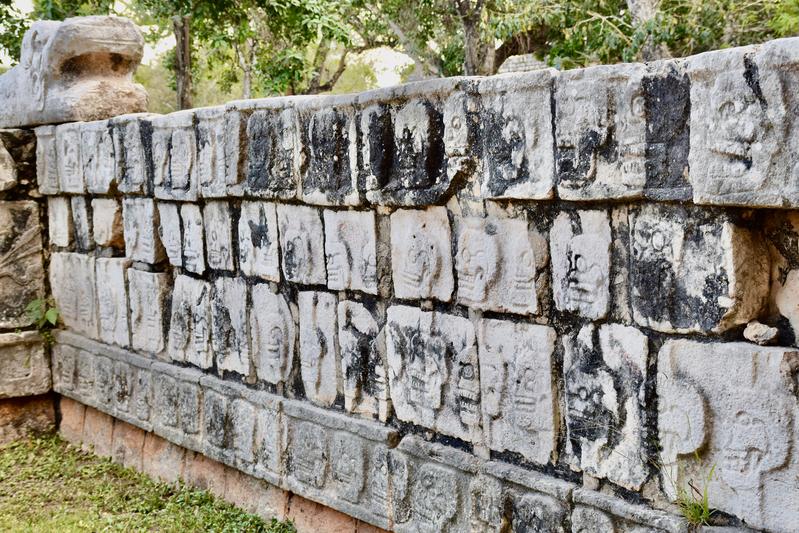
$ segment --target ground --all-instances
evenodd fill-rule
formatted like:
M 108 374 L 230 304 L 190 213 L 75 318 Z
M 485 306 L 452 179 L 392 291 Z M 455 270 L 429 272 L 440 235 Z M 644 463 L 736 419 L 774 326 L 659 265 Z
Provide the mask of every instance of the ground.
M 197 531 L 236 532 L 295 533 L 294 526 L 274 520 L 270 523 L 218 500 L 206 492 L 157 482 L 144 475 L 84 452 L 54 435 L 16 441 L 0 448 L 0 531 L 15 532 L 154 531 L 183 532 Z

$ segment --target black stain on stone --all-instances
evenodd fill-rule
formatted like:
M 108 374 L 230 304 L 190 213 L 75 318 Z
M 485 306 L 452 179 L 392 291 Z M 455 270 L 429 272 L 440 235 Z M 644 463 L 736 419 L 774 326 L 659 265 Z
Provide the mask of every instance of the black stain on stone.
M 348 116 L 334 108 L 317 112 L 308 120 L 305 146 L 308 157 L 308 164 L 303 180 L 303 189 L 323 191 L 330 199 L 342 200 L 352 189 L 349 150 Z
M 760 84 L 759 70 L 757 65 L 750 54 L 744 55 L 744 78 L 747 84 L 757 99 L 762 109 L 767 109 L 767 103 L 763 94 Z
M 286 136 L 292 136 L 294 132 L 285 130 L 279 115 L 273 111 L 257 111 L 249 117 L 247 128 L 247 158 L 248 162 L 247 173 L 247 187 L 254 192 L 264 192 L 275 193 L 293 191 L 296 186 L 296 178 L 293 167 L 294 157 L 292 140 L 284 147 Z
M 489 174 L 488 187 L 491 196 L 498 196 L 504 194 L 509 188 L 530 180 L 524 125 L 517 117 L 507 117 L 502 113 L 492 109 L 483 109 L 482 114 L 482 121 L 484 125 L 483 140 L 483 149 Z
M 390 112 L 387 106 L 381 105 L 376 107 L 369 116 L 365 134 L 366 138 L 361 141 L 367 143 L 369 156 L 368 164 L 371 172 L 380 188 L 385 187 L 390 179 L 391 168 L 394 158 L 393 125 Z

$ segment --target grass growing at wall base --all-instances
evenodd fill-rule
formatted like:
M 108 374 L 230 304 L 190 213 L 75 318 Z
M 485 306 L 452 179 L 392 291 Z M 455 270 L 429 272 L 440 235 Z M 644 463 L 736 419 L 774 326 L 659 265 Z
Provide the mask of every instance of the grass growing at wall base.
M 235 532 L 295 533 L 294 526 L 274 520 L 270 523 L 216 499 L 207 492 L 157 482 L 142 474 L 81 451 L 55 436 L 43 436 L 10 444 L 0 449 L 0 531 L 15 532 L 153 531 L 182 532 L 202 531 Z

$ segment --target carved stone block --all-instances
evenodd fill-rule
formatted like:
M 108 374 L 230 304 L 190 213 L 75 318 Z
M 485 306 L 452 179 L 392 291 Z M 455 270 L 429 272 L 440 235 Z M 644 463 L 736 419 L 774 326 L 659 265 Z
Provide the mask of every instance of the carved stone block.
M 397 298 L 434 299 L 446 302 L 450 301 L 454 287 L 449 221 L 445 207 L 431 207 L 425 210 L 397 210 L 390 216 L 391 228 L 391 256 L 394 291 Z
M 297 112 L 291 108 L 271 110 L 258 110 L 250 115 L 247 125 L 247 166 L 246 189 L 248 193 L 267 198 L 291 199 L 296 197 L 302 160 L 301 141 Z
M 577 488 L 573 496 L 575 504 L 571 517 L 573 531 L 604 531 L 612 532 L 623 531 L 657 533 L 687 533 L 690 529 L 689 525 L 680 517 L 639 505 L 629 503 L 625 500 L 583 488 Z
M 213 353 L 211 347 L 211 321 L 210 298 L 211 288 L 209 283 L 179 274 L 175 280 L 174 289 L 172 293 L 172 304 L 169 334 L 168 350 L 171 360 L 190 363 L 204 369 L 211 367 L 213 363 Z
M 721 332 L 756 318 L 765 304 L 769 289 L 769 259 L 767 250 L 759 238 L 749 230 L 738 225 L 725 214 L 705 212 L 695 208 L 651 204 L 632 211 L 630 227 L 630 297 L 635 321 L 640 325 L 664 332 L 697 333 Z
M 83 349 L 78 351 L 76 383 L 76 392 L 80 398 L 87 398 L 92 403 L 94 402 L 95 388 L 95 369 L 94 364 L 95 354 Z
M 55 126 L 41 126 L 34 129 L 37 139 L 36 150 L 36 167 L 38 187 L 41 194 L 56 194 L 60 192 L 59 174 L 57 161 L 58 157 L 55 134 L 56 129 Z
M 608 214 L 602 211 L 561 212 L 554 222 L 550 235 L 554 298 L 557 309 L 576 313 L 586 318 L 597 319 L 604 318 L 608 314 L 611 234 Z
M 237 464 L 251 464 L 254 460 L 254 434 L 256 411 L 255 407 L 247 401 L 237 398 L 231 402 L 229 409 L 229 417 L 231 421 L 230 436 L 230 440 Z
M 598 328 L 593 325 L 583 326 L 577 334 L 563 338 L 566 400 L 567 452 L 572 459 L 572 467 L 588 473 L 595 477 L 606 478 L 631 490 L 638 490 L 648 476 L 644 404 L 645 383 L 648 352 L 647 336 L 635 328 L 614 324 L 605 324 Z
M 150 424 L 153 407 L 155 399 L 154 392 L 153 375 L 149 370 L 139 369 L 136 375 L 136 379 L 133 384 L 132 414 L 141 421 Z
M 0 129 L 0 191 L 6 191 L 11 190 L 20 184 L 28 188 L 36 186 L 36 136 L 34 132 L 28 129 Z
M 33 322 L 26 312 L 27 305 L 32 301 L 44 295 L 44 274 L 41 233 L 39 221 L 39 208 L 37 203 L 32 201 L 1 201 L 0 206 L 0 328 L 17 328 L 29 325 Z
M 248 159 L 247 161 L 248 133 L 247 127 L 249 115 L 240 111 L 234 103 L 225 105 L 224 120 L 224 147 L 225 183 L 228 194 L 236 194 L 241 192 L 241 183 L 246 179 Z
M 374 212 L 342 211 L 324 210 L 325 232 L 325 252 L 327 263 L 327 287 L 335 290 L 358 290 L 372 294 L 377 294 L 377 247 L 376 224 Z
M 72 253 L 55 253 L 51 255 L 49 272 L 50 284 L 56 306 L 59 311 L 59 315 L 64 324 L 68 328 L 92 338 L 97 338 L 98 334 L 97 321 L 97 303 L 95 277 L 95 258 L 90 256 Z
M 93 238 L 95 243 L 99 246 L 123 249 L 125 244 L 124 237 L 124 229 L 122 208 L 116 199 L 95 198 L 91 200 Z
M 51 245 L 61 247 L 67 247 L 71 245 L 73 236 L 73 231 L 70 201 L 68 197 L 49 197 L 47 203 L 49 240 Z
M 184 203 L 180 205 L 180 215 L 182 220 L 183 230 L 183 267 L 189 271 L 198 274 L 204 274 L 206 267 L 205 257 L 204 228 L 202 214 L 199 206 L 195 204 Z
M 232 240 L 232 226 L 230 209 L 226 201 L 212 201 L 205 204 L 203 214 L 208 268 L 216 270 L 234 270 L 234 262 Z
M 153 200 L 145 198 L 133 198 L 125 197 L 123 201 L 123 218 L 126 252 L 127 256 L 134 260 L 153 264 L 162 260 L 166 256 L 157 231 L 158 225 L 158 217 Z
M 503 451 L 508 450 L 522 454 L 528 460 L 542 464 L 549 463 L 551 453 L 556 450 L 557 421 L 553 396 L 553 378 L 552 361 L 555 348 L 556 333 L 551 327 L 499 320 L 486 319 L 479 324 L 479 358 L 483 428 L 487 444 L 492 450 Z
M 182 257 L 183 252 L 182 225 L 179 209 L 179 204 L 166 202 L 158 202 L 157 204 L 159 219 L 158 235 L 163 246 L 169 263 L 174 266 L 182 266 L 183 262 Z
M 325 406 L 332 406 L 341 388 L 341 376 L 337 337 L 338 331 L 336 321 L 337 307 L 336 296 L 329 293 L 308 291 L 298 293 L 299 321 L 299 336 L 301 375 L 306 397 L 313 402 Z
M 149 273 L 134 269 L 128 269 L 130 312 L 130 322 L 131 346 L 135 349 L 150 353 L 157 354 L 165 350 L 164 331 L 164 325 L 166 317 L 165 308 L 171 284 L 168 274 Z
M 238 228 L 239 267 L 244 275 L 255 276 L 272 281 L 280 282 L 280 272 L 278 228 L 276 204 L 267 202 L 242 202 Z
M 197 144 L 194 127 L 194 113 L 192 109 L 152 118 L 151 122 L 153 130 L 152 139 L 153 176 L 155 189 L 155 196 L 162 199 L 175 200 L 196 201 L 198 194 Z
M 130 345 L 130 338 L 128 324 L 128 296 L 126 283 L 128 266 L 130 266 L 130 260 L 123 258 L 97 258 L 96 263 L 99 339 L 106 343 L 126 347 Z
M 250 353 L 247 314 L 247 286 L 243 279 L 237 278 L 217 278 L 213 283 L 211 294 L 211 342 L 218 369 L 231 372 L 236 372 L 244 376 L 250 376 Z M 254 308 L 255 313 L 263 312 L 263 308 Z
M 317 284 L 324 285 L 326 281 L 324 239 L 324 231 L 319 211 L 311 207 L 279 204 L 277 209 L 283 272 L 287 281 L 304 284 Z
M 152 176 L 148 159 L 147 152 L 151 150 L 151 141 L 152 127 L 146 119 L 153 116 L 141 114 L 118 117 L 110 121 L 113 129 L 114 137 L 114 150 L 117 166 L 117 180 L 119 191 L 128 194 L 143 194 L 152 193 L 150 180 Z
M 61 343 L 56 343 L 52 348 L 52 378 L 53 390 L 58 393 L 71 395 L 77 390 L 77 370 L 78 366 L 79 352 L 77 348 Z
M 254 431 L 253 456 L 254 463 L 252 467 L 255 474 L 259 477 L 266 479 L 271 483 L 276 483 L 282 473 L 282 464 L 285 433 L 283 415 L 279 397 L 269 395 L 268 400 L 264 398 L 265 394 L 261 393 L 258 397 L 257 407 L 255 415 Z
M 70 198 L 73 218 L 73 227 L 75 234 L 75 241 L 77 250 L 84 252 L 93 249 L 93 229 L 92 220 L 87 203 L 86 197 L 82 196 L 74 196 Z
M 416 308 L 404 306 L 393 306 L 388 309 L 386 337 L 391 400 L 398 418 L 450 436 L 473 442 L 480 440 L 480 380 L 474 327 L 468 319 L 438 312 L 426 312 Z
M 250 339 L 256 372 L 258 379 L 275 385 L 287 381 L 292 368 L 295 350 L 296 338 L 295 322 L 288 304 L 282 295 L 273 293 L 268 284 L 254 284 L 252 288 L 252 309 L 258 311 L 250 313 L 249 322 Z
M 108 194 L 117 177 L 116 158 L 112 129 L 108 120 L 85 123 L 80 125 L 82 166 L 88 192 L 95 194 Z
M 288 475 L 301 484 L 320 489 L 324 486 L 328 476 L 328 463 L 330 456 L 328 448 L 328 435 L 324 428 L 309 422 L 300 422 L 290 425 L 288 439 L 290 443 L 291 453 L 288 457 Z
M 59 188 L 61 192 L 81 194 L 86 192 L 83 164 L 81 158 L 81 139 L 79 123 L 70 123 L 60 125 L 55 128 L 55 138 L 57 154 L 57 165 L 59 180 Z
M 799 521 L 799 509 L 793 504 L 799 497 L 799 486 L 796 481 L 799 473 L 799 457 L 796 452 L 799 439 L 796 423 L 799 412 L 796 395 L 796 386 L 799 375 L 799 353 L 785 348 L 766 348 L 747 343 L 701 343 L 685 340 L 672 340 L 665 343 L 658 356 L 659 428 L 665 492 L 674 499 L 677 488 L 704 478 L 714 465 L 715 475 L 708 493 L 710 507 L 736 515 L 753 527 L 774 531 L 790 531 Z
M 228 398 L 225 394 L 206 388 L 203 395 L 203 420 L 204 424 L 203 433 L 203 437 L 206 442 L 206 446 L 210 445 L 210 453 L 205 453 L 220 460 L 220 455 L 226 455 L 231 446 L 232 430 L 232 421 L 229 415 L 229 403 Z M 218 453 L 214 450 L 220 450 Z
M 212 198 L 223 197 L 227 194 L 225 148 L 226 141 L 225 118 L 225 108 L 221 106 L 195 109 L 195 114 L 197 121 L 196 127 L 197 143 L 197 176 L 200 195 L 205 198 Z
M 0 358 L 2 365 L 0 372 L 0 398 L 7 398 L 45 394 L 50 390 L 51 376 L 50 366 L 41 337 L 35 332 L 0 334 Z M 61 365 L 62 375 L 70 373 L 70 367 L 74 373 L 74 359 L 71 364 Z
M 116 377 L 114 370 L 114 362 L 109 358 L 96 354 L 91 354 L 92 362 L 94 369 L 93 373 L 94 379 L 94 398 L 95 404 L 100 410 L 113 413 L 114 386 Z
M 113 364 L 113 370 L 112 405 L 117 413 L 124 413 L 130 416 L 134 385 L 136 381 L 136 368 L 124 361 L 117 360 Z

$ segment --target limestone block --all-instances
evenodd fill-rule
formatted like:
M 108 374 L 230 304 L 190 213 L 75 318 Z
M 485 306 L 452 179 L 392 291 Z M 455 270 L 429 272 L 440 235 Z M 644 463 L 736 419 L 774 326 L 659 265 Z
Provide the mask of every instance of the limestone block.
M 252 474 L 275 485 L 280 485 L 280 480 L 283 473 L 283 452 L 285 444 L 285 423 L 283 415 L 281 398 L 264 392 L 247 390 L 245 394 L 246 398 L 256 405 L 255 420 L 253 427 L 253 462 L 248 469 Z
M 51 390 L 51 376 L 50 365 L 40 336 L 35 332 L 0 334 L 0 358 L 2 365 L 0 375 L 0 398 L 8 398 L 44 394 Z
M 126 283 L 127 277 L 127 270 L 130 265 L 130 260 L 125 258 L 97 258 L 96 263 L 96 273 L 98 308 L 99 339 L 106 343 L 126 347 L 130 345 L 130 339 L 128 323 L 128 296 Z
M 125 197 L 123 201 L 123 220 L 126 254 L 130 258 L 134 260 L 152 264 L 157 263 L 164 259 L 165 255 L 163 246 L 158 235 L 158 216 L 153 199 Z
M 256 276 L 267 280 L 280 282 L 280 268 L 277 211 L 275 203 L 261 202 L 242 202 L 238 228 L 239 265 L 242 273 L 249 276 Z
M 154 396 L 160 400 L 154 404 L 154 429 L 156 433 L 178 445 L 197 451 L 203 451 L 202 438 L 202 422 L 203 392 L 199 384 L 200 373 L 191 369 L 179 368 L 163 363 L 156 363 L 152 365 L 155 378 Z
M 57 154 L 56 160 L 59 179 L 59 188 L 61 192 L 82 194 L 86 192 L 84 170 L 81 155 L 81 136 L 79 123 L 61 124 L 55 128 L 55 138 Z
M 36 159 L 37 179 L 39 190 L 42 194 L 56 194 L 59 192 L 60 184 L 58 172 L 58 153 L 55 135 L 56 128 L 53 126 L 40 126 L 34 130 L 37 138 L 36 153 Z
M 267 284 L 254 284 L 251 292 L 253 312 L 250 313 L 249 322 L 250 339 L 256 372 L 258 379 L 275 385 L 288 381 L 289 375 L 292 369 L 296 343 L 296 333 L 295 322 L 288 304 L 284 296 L 273 293 Z
M 165 274 L 151 273 L 129 268 L 128 273 L 130 312 L 131 348 L 154 354 L 162 352 L 165 348 L 164 334 L 166 317 L 168 312 L 165 308 L 171 285 L 169 276 Z
M 526 219 L 465 218 L 458 221 L 456 228 L 457 238 L 457 249 L 455 257 L 455 266 L 458 278 L 458 302 L 477 309 L 524 314 L 540 313 L 538 292 L 543 295 L 543 275 L 548 263 L 548 249 L 545 237 L 530 229 Z
M 641 86 L 646 66 L 639 64 L 600 66 L 563 72 L 557 78 L 555 96 L 556 152 L 558 195 L 567 200 L 615 199 L 640 197 L 646 184 L 646 100 Z
M 199 205 L 185 203 L 180 205 L 180 214 L 183 226 L 183 267 L 187 270 L 197 274 L 201 274 L 206 270 L 204 236 L 204 228 L 202 214 Z
M 561 212 L 555 220 L 550 235 L 554 299 L 557 309 L 576 313 L 586 318 L 597 319 L 605 317 L 608 312 L 611 234 L 608 214 L 603 211 L 583 211 Z
M 641 505 L 632 504 L 618 498 L 583 488 L 579 488 L 574 491 L 573 495 L 575 506 L 571 516 L 573 531 L 580 532 L 620 531 L 662 533 L 686 533 L 690 530 L 688 525 L 682 518 Z
M 543 69 L 531 73 L 496 76 L 481 80 L 477 85 L 482 105 L 480 116 L 483 163 L 481 182 L 481 196 L 488 198 L 547 199 L 554 197 L 554 182 L 555 170 L 552 125 L 552 91 L 555 70 Z
M 335 290 L 357 290 L 372 294 L 377 294 L 377 243 L 375 215 L 373 211 L 340 211 L 324 210 L 325 234 L 325 252 L 327 263 L 327 287 Z
M 645 425 L 645 384 L 648 350 L 648 338 L 637 329 L 617 324 L 605 324 L 598 328 L 593 325 L 583 326 L 578 333 L 563 338 L 566 403 L 567 454 L 571 457 L 572 468 L 581 470 L 595 477 L 608 479 L 631 490 L 638 490 L 648 476 L 648 459 L 645 455 L 647 445 Z
M 13 158 L 4 144 L 0 141 L 0 190 L 7 190 L 13 188 L 18 183 L 16 165 Z
M 97 338 L 98 334 L 97 319 L 97 301 L 95 277 L 95 257 L 73 253 L 52 253 L 50 260 L 49 278 L 53 297 L 61 319 L 66 327 L 75 331 L 86 335 L 91 338 Z
M 0 297 L 0 327 L 7 328 L 25 327 L 33 322 L 25 311 L 28 304 L 33 300 L 42 297 L 44 293 L 44 271 L 42 253 L 42 244 L 38 203 L 31 201 L 1 201 L 0 206 Z
M 152 118 L 152 144 L 153 176 L 156 198 L 174 200 L 196 201 L 198 194 L 197 143 L 195 134 L 193 110 L 186 110 Z
M 51 358 L 52 362 L 52 378 L 53 390 L 61 394 L 72 392 L 76 390 L 77 370 L 77 366 L 79 355 L 78 349 L 64 344 L 58 343 L 53 346 Z
M 36 185 L 36 136 L 34 132 L 28 129 L 0 129 L 0 191 L 9 191 L 20 184 L 28 188 Z
M 796 157 L 796 125 L 792 111 L 797 104 L 796 97 L 788 88 L 796 83 L 799 64 L 799 48 L 795 39 L 783 39 L 770 42 L 760 47 L 737 48 L 707 53 L 692 57 L 688 63 L 688 71 L 691 81 L 690 179 L 694 188 L 694 202 L 704 204 L 785 207 L 799 205 L 799 190 L 795 185 L 798 169 Z
M 329 406 L 333 404 L 338 393 L 342 390 L 340 362 L 338 351 L 337 306 L 336 295 L 328 293 L 311 291 L 298 292 L 299 322 L 299 336 L 301 375 L 306 397 L 313 402 L 323 406 Z
M 166 202 L 158 202 L 157 205 L 159 222 L 158 233 L 161 242 L 164 248 L 169 263 L 174 266 L 183 266 L 182 256 L 183 252 L 182 229 L 182 224 L 179 209 L 179 204 Z
M 226 201 L 212 201 L 205 204 L 203 214 L 208 268 L 216 270 L 234 270 L 234 262 L 232 240 L 232 226 L 230 209 Z
M 225 126 L 225 110 L 223 106 L 198 108 L 194 111 L 197 122 L 196 126 L 197 146 L 197 175 L 199 192 L 202 197 L 206 198 L 225 197 L 227 190 L 226 182 L 225 137 L 226 133 Z
M 430 207 L 425 210 L 397 210 L 390 216 L 391 228 L 391 256 L 394 291 L 397 298 L 434 299 L 446 302 L 450 301 L 454 287 L 449 221 L 445 207 Z
M 100 411 L 113 413 L 113 408 L 112 404 L 114 393 L 113 387 L 115 378 L 113 361 L 106 357 L 96 354 L 92 354 L 92 358 L 94 382 L 94 398 L 96 406 Z
M 283 272 L 286 280 L 295 283 L 324 285 L 326 281 L 324 239 L 324 231 L 319 211 L 313 207 L 278 204 L 277 211 Z
M 138 425 L 150 428 L 152 427 L 151 416 L 155 399 L 154 394 L 153 375 L 149 370 L 143 369 L 139 369 L 136 375 L 136 379 L 133 383 L 132 400 L 132 415 L 140 421 Z
M 345 410 L 366 416 L 377 417 L 381 420 L 387 420 L 390 408 L 384 333 L 376 312 L 368 309 L 365 305 L 352 301 L 343 301 L 338 304 L 338 336 L 341 359 L 341 371 L 343 379 Z
M 213 287 L 211 291 L 211 336 L 212 348 L 218 369 L 238 373 L 244 376 L 250 376 L 250 354 L 247 313 L 247 286 L 243 279 L 237 278 L 218 278 L 213 283 Z M 263 308 L 255 308 L 254 312 L 261 312 Z
M 172 305 L 169 329 L 168 353 L 173 361 L 186 362 L 204 369 L 212 367 L 213 361 L 213 353 L 211 347 L 211 318 L 210 299 L 211 285 L 207 282 L 183 275 L 178 275 L 175 280 L 175 284 L 172 294 Z
M 99 246 L 116 248 L 120 249 L 124 247 L 124 230 L 122 210 L 120 205 L 117 199 L 95 198 L 91 200 L 93 238 L 95 243 Z
M 155 115 L 135 114 L 118 117 L 110 121 L 113 129 L 114 149 L 116 160 L 117 175 L 116 177 L 119 191 L 128 194 L 147 194 L 152 192 L 150 181 L 152 177 L 147 152 L 152 151 L 151 126 L 147 120 Z
M 80 130 L 82 165 L 88 193 L 99 194 L 106 194 L 110 192 L 112 184 L 116 185 L 117 170 L 116 165 L 116 158 L 112 128 L 107 120 L 84 123 L 79 125 Z
M 70 202 L 69 197 L 49 197 L 47 202 L 48 214 L 48 224 L 49 238 L 51 245 L 62 247 L 67 247 L 71 245 L 73 236 L 73 229 Z
M 785 317 L 795 337 L 794 344 L 799 335 L 799 300 L 795 297 L 799 289 L 799 246 L 795 243 L 799 243 L 799 214 L 792 212 L 787 212 L 778 216 L 770 215 L 767 220 L 764 232 L 767 238 L 771 260 L 771 289 L 769 301 L 771 311 Z
M 673 499 L 677 488 L 704 479 L 712 466 L 716 467 L 709 495 L 709 506 L 736 515 L 754 528 L 785 532 L 791 531 L 799 521 L 799 509 L 795 504 L 799 496 L 799 457 L 795 452 L 799 439 L 796 423 L 799 412 L 795 388 L 799 377 L 799 353 L 785 348 L 760 347 L 749 343 L 702 343 L 685 340 L 673 340 L 665 343 L 658 356 L 658 375 L 657 382 L 661 460 L 664 470 L 663 489 Z
M 76 247 L 78 251 L 87 251 L 92 249 L 94 245 L 93 232 L 93 222 L 87 202 L 87 198 L 83 196 L 74 196 L 70 198 Z
M 468 319 L 439 312 L 426 312 L 416 308 L 404 306 L 393 306 L 388 309 L 387 324 L 387 351 L 391 400 L 398 418 L 450 436 L 473 442 L 480 442 L 480 380 L 474 327 Z
M 635 321 L 640 325 L 664 332 L 697 333 L 721 332 L 756 318 L 766 303 L 769 290 L 769 256 L 762 240 L 749 230 L 738 225 L 727 215 L 693 208 L 650 204 L 632 211 L 630 229 L 631 253 L 630 266 L 631 302 Z
M 266 198 L 292 199 L 296 198 L 302 161 L 302 143 L 297 112 L 291 108 L 280 109 L 258 110 L 250 115 L 247 125 L 247 160 L 246 191 L 250 194 Z
M 553 397 L 553 378 L 552 361 L 555 348 L 556 333 L 551 327 L 501 320 L 485 319 L 480 322 L 478 330 L 482 423 L 487 445 L 493 450 L 500 451 L 508 450 L 522 454 L 527 460 L 542 464 L 548 463 L 551 455 L 556 449 L 558 424 Z
M 247 129 L 249 114 L 241 112 L 234 104 L 225 105 L 224 119 L 224 149 L 225 183 L 228 194 L 241 194 L 241 184 L 247 173 L 247 154 L 248 140 Z
M 116 360 L 113 364 L 112 387 L 112 404 L 115 410 L 114 414 L 123 413 L 130 415 L 132 404 L 132 396 L 135 380 L 136 382 L 136 368 L 125 361 Z

